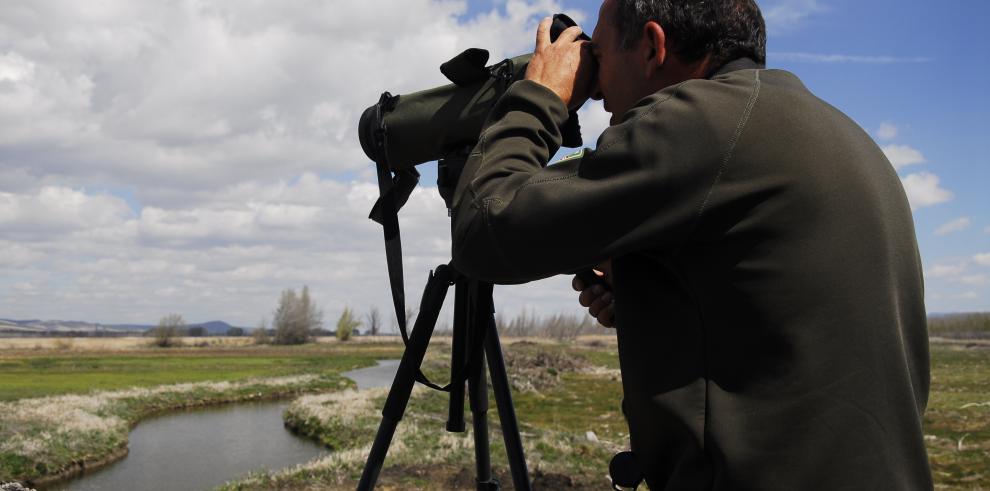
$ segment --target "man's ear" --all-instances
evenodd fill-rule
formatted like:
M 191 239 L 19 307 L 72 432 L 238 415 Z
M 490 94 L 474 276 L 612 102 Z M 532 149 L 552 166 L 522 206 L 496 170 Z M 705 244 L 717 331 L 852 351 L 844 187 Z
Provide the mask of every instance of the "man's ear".
M 645 44 L 644 54 L 646 57 L 646 66 L 650 69 L 656 69 L 662 66 L 665 62 L 668 54 L 666 46 L 666 36 L 662 27 L 656 21 L 648 21 L 644 26 L 642 40 Z

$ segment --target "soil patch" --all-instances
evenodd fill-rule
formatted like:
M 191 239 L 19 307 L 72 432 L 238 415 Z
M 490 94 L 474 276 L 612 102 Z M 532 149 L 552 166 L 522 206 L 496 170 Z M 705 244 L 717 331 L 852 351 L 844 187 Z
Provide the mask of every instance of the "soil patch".
M 563 373 L 579 371 L 589 366 L 588 362 L 583 358 L 566 352 L 562 350 L 550 349 L 537 345 L 515 343 L 504 355 L 507 371 L 514 390 L 525 391 L 542 391 L 559 385 Z

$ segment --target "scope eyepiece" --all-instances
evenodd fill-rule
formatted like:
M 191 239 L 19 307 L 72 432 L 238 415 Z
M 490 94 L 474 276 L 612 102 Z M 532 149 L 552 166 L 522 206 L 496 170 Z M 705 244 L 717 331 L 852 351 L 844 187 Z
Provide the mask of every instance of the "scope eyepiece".
M 550 36 L 551 42 L 555 41 L 563 31 L 570 27 L 579 25 L 575 21 L 568 16 L 562 13 L 557 13 L 552 18 L 552 23 L 550 31 Z M 577 38 L 581 40 L 588 41 L 592 40 L 587 34 L 582 32 Z

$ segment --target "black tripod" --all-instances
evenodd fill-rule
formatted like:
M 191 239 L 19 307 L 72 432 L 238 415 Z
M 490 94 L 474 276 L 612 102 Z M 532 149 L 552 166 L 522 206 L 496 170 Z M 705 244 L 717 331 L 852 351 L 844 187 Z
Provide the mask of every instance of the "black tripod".
M 383 417 L 358 486 L 358 490 L 369 490 L 374 487 L 396 428 L 404 413 L 415 382 L 421 379 L 420 368 L 449 286 L 455 284 L 455 304 L 451 367 L 450 403 L 446 431 L 463 432 L 465 428 L 463 410 L 465 377 L 468 384 L 473 423 L 477 479 L 477 490 L 500 490 L 499 482 L 492 478 L 489 449 L 487 413 L 488 409 L 487 381 L 484 373 L 485 359 L 487 358 L 495 398 L 514 486 L 518 490 L 531 490 L 524 453 L 516 419 L 500 344 L 494 321 L 491 284 L 468 279 L 446 264 L 431 273 L 423 295 L 420 311 L 382 412 Z
M 399 325 L 406 347 L 382 412 L 383 416 L 360 480 L 357 490 L 371 490 L 375 485 L 396 428 L 404 413 L 416 381 L 435 389 L 449 391 L 450 397 L 447 431 L 464 432 L 464 385 L 467 380 L 469 395 L 469 406 L 472 412 L 478 490 L 499 490 L 501 485 L 492 477 L 488 433 L 488 388 L 484 369 L 487 361 L 515 490 L 526 491 L 531 489 L 524 453 L 495 322 L 492 292 L 493 285 L 466 277 L 447 264 L 439 266 L 429 275 L 413 330 L 407 340 L 403 308 L 404 299 L 397 211 L 405 201 L 418 181 L 418 174 L 414 169 L 393 173 L 381 158 L 376 159 L 381 197 L 370 217 L 383 225 L 392 294 Z M 455 285 L 455 296 L 450 385 L 442 388 L 428 381 L 420 369 L 450 285 Z M 453 152 L 438 164 L 438 190 L 450 210 L 455 187 L 471 147 L 467 147 L 458 152 Z M 381 100 L 389 100 L 386 92 Z

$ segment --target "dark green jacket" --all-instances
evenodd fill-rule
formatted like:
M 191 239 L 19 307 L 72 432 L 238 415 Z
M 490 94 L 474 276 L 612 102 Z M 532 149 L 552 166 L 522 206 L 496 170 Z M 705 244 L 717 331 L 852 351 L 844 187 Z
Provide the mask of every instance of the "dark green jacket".
M 580 157 L 545 166 L 558 149 L 567 109 L 553 93 L 531 81 L 516 82 L 497 104 L 456 190 L 453 229 L 454 266 L 473 277 L 504 283 L 527 281 L 576 270 L 612 257 L 618 345 L 631 443 L 653 489 L 922 489 L 932 487 L 921 424 L 929 389 L 929 364 L 922 273 L 909 205 L 897 174 L 876 144 L 850 119 L 809 92 L 794 74 L 778 70 L 743 69 L 678 84 L 645 98 L 601 135 L 596 148 Z

